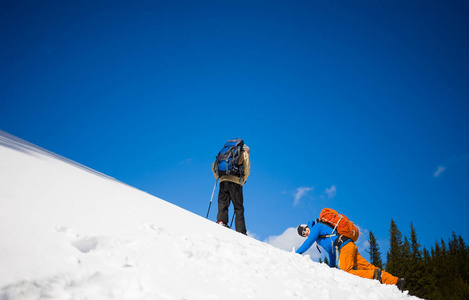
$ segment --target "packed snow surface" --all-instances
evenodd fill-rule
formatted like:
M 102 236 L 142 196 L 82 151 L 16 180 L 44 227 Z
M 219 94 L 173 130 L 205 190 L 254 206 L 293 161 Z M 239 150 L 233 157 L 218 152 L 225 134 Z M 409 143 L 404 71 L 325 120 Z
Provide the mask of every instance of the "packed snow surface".
M 401 292 L 394 286 L 383 285 L 374 280 L 363 279 L 312 261 L 309 257 L 285 251 L 223 227 L 172 204 L 0 131 L 0 299 L 238 299 L 408 299 L 415 298 Z

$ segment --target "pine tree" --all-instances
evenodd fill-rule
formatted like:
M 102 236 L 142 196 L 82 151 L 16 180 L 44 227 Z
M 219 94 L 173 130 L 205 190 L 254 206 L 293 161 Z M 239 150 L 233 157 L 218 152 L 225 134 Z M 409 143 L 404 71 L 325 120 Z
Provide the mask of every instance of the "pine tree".
M 410 252 L 410 256 L 408 261 L 406 279 L 406 287 L 412 295 L 421 296 L 423 295 L 423 289 L 426 283 L 424 280 L 424 266 L 422 258 L 422 254 L 415 229 L 411 222 L 411 229 Z
M 399 274 L 395 276 L 401 277 L 408 278 L 412 276 L 410 271 L 411 267 L 411 248 L 410 243 L 407 237 L 408 236 L 404 236 L 404 241 L 402 245 L 401 255 L 400 262 L 400 267 L 401 269 Z
M 461 235 L 459 235 L 458 240 L 458 247 L 460 255 L 460 260 L 462 263 L 461 269 L 462 269 L 461 275 L 464 281 L 469 282 L 469 260 L 468 262 L 469 256 L 469 247 L 467 247 Z
M 326 256 L 324 260 L 324 263 L 328 265 L 329 267 L 330 265 L 329 260 L 327 256 Z
M 398 228 L 393 219 L 391 219 L 390 234 L 390 248 L 388 252 L 387 251 L 387 256 L 386 271 L 398 277 L 404 277 L 404 270 L 402 267 L 402 248 L 403 244 L 402 239 L 402 235 Z
M 441 275 L 442 281 L 442 286 L 446 286 L 445 288 L 447 289 L 447 282 L 449 282 L 451 277 L 450 274 L 452 271 L 450 266 L 448 263 L 448 252 L 445 241 L 444 242 L 443 237 L 440 242 L 441 242 L 441 256 L 440 267 L 441 271 L 439 272 L 442 276 Z M 450 293 L 445 293 L 448 294 Z
M 460 267 L 462 262 L 459 261 L 459 249 L 458 245 L 459 243 L 456 235 L 454 231 L 452 233 L 452 237 L 448 242 L 448 255 L 447 264 L 449 268 L 453 270 L 453 274 L 457 277 L 460 276 L 461 271 Z
M 423 251 L 423 276 L 425 284 L 420 292 L 417 296 L 427 299 L 469 299 L 469 283 L 466 277 L 467 271 L 466 267 L 468 263 L 467 261 L 469 250 L 465 244 L 461 236 L 457 237 L 453 231 L 452 238 L 448 240 L 448 244 L 441 238 L 441 245 L 435 241 L 435 246 L 431 248 L 431 255 L 425 248 Z
M 422 277 L 422 281 L 424 282 L 421 293 L 418 296 L 425 299 L 434 299 L 429 297 L 432 295 L 435 291 L 435 280 L 433 272 L 432 262 L 432 258 L 430 253 L 425 247 L 423 250 L 423 271 L 424 273 Z
M 435 242 L 435 246 L 431 248 L 431 271 L 433 275 L 434 284 L 434 288 L 432 292 L 428 297 L 428 299 L 444 299 L 443 292 L 441 288 L 441 271 L 443 263 L 443 255 L 440 247 L 438 243 L 439 242 Z
M 379 268 L 383 269 L 383 264 L 382 262 L 380 249 L 373 233 L 370 230 L 369 237 L 369 241 L 370 247 L 368 252 L 370 256 L 370 263 Z
M 458 238 L 456 234 L 453 230 L 452 235 L 452 239 L 449 240 L 448 245 L 448 265 L 452 272 L 448 274 L 451 281 L 450 284 L 452 288 L 451 290 L 452 292 L 451 297 L 455 298 L 464 299 L 469 299 L 469 283 L 467 280 L 465 273 L 466 272 L 465 268 L 466 260 L 465 249 L 466 247 L 460 235 Z
M 448 284 L 452 282 L 451 277 L 451 270 L 448 264 L 448 253 L 445 241 L 441 238 L 441 245 L 438 244 L 438 241 L 435 245 L 435 252 L 433 256 L 433 264 L 435 275 L 436 283 L 435 281 L 436 287 L 437 299 L 444 299 L 451 298 L 452 291 L 453 287 Z

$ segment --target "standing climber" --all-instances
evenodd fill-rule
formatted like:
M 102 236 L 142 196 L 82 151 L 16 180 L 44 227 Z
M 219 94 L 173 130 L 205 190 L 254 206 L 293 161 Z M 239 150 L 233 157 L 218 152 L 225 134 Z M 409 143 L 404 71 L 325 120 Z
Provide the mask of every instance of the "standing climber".
M 250 173 L 250 148 L 246 145 L 242 139 L 236 139 L 228 141 L 218 155 L 216 160 L 213 164 L 212 169 L 214 175 L 216 179 L 220 179 L 219 193 L 218 198 L 218 206 L 217 223 L 228 226 L 228 208 L 232 200 L 236 217 L 235 220 L 236 231 L 246 235 L 247 232 L 245 223 L 243 199 L 243 187 Z

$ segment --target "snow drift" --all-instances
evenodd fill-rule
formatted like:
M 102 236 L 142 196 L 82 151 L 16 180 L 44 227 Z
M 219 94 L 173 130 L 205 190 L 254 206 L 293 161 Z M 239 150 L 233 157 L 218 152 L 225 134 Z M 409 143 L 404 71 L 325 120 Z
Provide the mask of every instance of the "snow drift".
M 380 285 L 377 281 L 363 279 L 312 261 L 309 257 L 281 250 L 270 245 L 232 231 L 160 199 L 0 131 L 0 299 L 237 299 L 414 299 L 393 286 Z

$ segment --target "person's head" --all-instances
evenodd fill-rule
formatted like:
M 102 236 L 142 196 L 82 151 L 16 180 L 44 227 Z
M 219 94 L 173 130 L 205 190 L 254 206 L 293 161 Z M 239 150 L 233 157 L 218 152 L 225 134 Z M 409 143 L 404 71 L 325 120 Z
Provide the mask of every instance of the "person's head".
M 302 224 L 297 227 L 298 234 L 303 237 L 308 237 L 310 233 L 310 231 L 309 227 L 305 224 Z
M 243 150 L 247 152 L 249 155 L 250 153 L 250 149 L 245 143 L 243 146 Z

